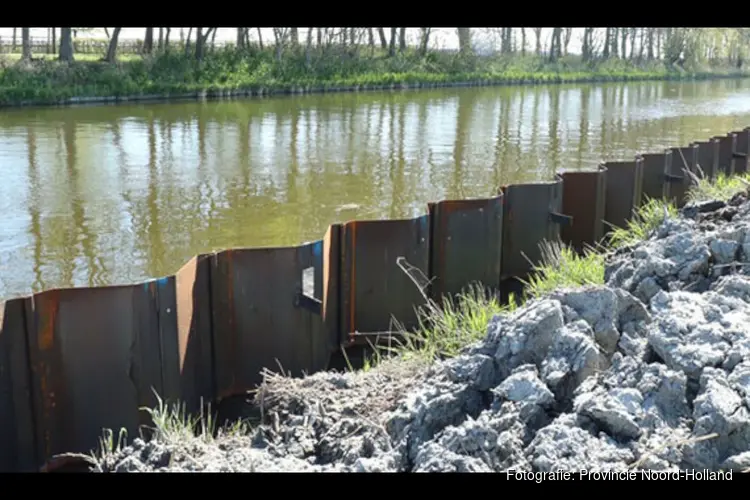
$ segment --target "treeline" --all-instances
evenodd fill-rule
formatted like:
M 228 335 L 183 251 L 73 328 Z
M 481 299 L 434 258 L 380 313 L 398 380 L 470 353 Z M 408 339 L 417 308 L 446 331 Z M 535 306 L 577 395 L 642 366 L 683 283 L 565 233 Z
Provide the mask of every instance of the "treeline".
M 750 28 L 662 28 L 636 27 L 572 28 L 558 27 L 546 29 L 538 28 L 455 28 L 460 54 L 466 56 L 489 55 L 537 55 L 553 63 L 569 54 L 575 31 L 581 59 L 590 62 L 617 59 L 632 61 L 663 61 L 669 65 L 690 63 L 729 64 L 741 68 L 750 47 Z M 394 57 L 409 50 L 425 57 L 431 49 L 435 28 L 273 28 L 271 38 L 265 40 L 261 28 L 238 27 L 233 45 L 237 51 L 273 48 L 275 58 L 280 62 L 289 52 L 302 53 L 309 59 L 312 53 L 343 52 L 350 57 Z M 199 61 L 216 47 L 217 27 L 180 29 L 177 37 L 173 27 L 147 27 L 137 45 L 141 54 L 148 55 L 179 50 Z M 78 33 L 92 28 L 48 28 L 47 45 L 60 61 L 75 60 L 74 39 Z M 104 28 L 107 49 L 102 60 L 116 62 L 122 27 Z M 32 46 L 28 28 L 14 28 L 12 46 L 20 45 L 23 60 L 32 58 Z

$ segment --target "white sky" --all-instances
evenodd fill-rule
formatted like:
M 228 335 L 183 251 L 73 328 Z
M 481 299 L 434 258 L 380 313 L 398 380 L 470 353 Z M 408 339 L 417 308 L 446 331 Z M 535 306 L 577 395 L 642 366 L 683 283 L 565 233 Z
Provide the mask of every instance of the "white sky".
M 431 46 L 449 49 L 457 49 L 457 40 L 455 28 L 435 28 L 433 32 Z M 143 39 L 145 28 L 132 28 L 123 28 L 120 39 Z M 569 47 L 570 53 L 580 53 L 582 28 L 574 28 L 572 37 Z M 234 41 L 236 37 L 236 28 L 219 28 L 216 38 L 217 41 Z M 106 38 L 103 29 L 96 28 L 90 33 L 79 33 L 79 37 L 85 37 Z M 31 28 L 31 37 L 47 38 L 47 28 Z M 12 38 L 13 28 L 0 28 L 0 37 L 4 41 Z M 273 40 L 272 28 L 261 28 L 264 41 L 269 41 Z M 179 39 L 179 30 L 184 29 L 185 37 L 189 28 L 172 28 L 171 39 Z M 534 36 L 530 28 L 527 28 L 527 43 L 529 48 L 533 48 Z M 418 28 L 409 28 L 407 32 L 410 39 L 415 40 L 418 33 Z M 473 28 L 476 34 L 475 38 L 481 38 L 485 28 Z M 550 33 L 552 28 L 543 28 L 542 39 L 546 40 Z M 257 36 L 254 28 L 252 34 L 254 40 Z M 20 27 L 17 35 L 20 44 Z M 307 28 L 300 28 L 301 31 Z

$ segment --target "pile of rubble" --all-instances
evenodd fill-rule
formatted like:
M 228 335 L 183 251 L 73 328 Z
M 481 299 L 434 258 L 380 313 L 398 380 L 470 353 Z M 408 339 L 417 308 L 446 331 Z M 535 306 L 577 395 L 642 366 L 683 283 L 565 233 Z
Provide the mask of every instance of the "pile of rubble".
M 483 340 L 455 358 L 428 366 L 415 362 L 390 360 L 370 371 L 355 373 L 321 373 L 302 379 L 270 377 L 260 394 L 266 423 L 249 434 L 171 442 L 138 442 L 101 460 L 97 468 L 109 471 L 179 470 L 201 471 L 519 471 L 692 470 L 745 469 L 750 466 L 750 202 L 742 194 L 727 202 L 688 206 L 679 218 L 666 220 L 649 240 L 616 252 L 607 262 L 604 285 L 556 292 L 531 302 L 511 314 L 494 317 Z

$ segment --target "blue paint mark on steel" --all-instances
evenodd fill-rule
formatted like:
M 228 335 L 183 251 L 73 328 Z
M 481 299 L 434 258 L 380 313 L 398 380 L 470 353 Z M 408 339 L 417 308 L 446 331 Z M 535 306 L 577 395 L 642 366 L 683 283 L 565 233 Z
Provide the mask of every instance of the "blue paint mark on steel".
M 323 240 L 319 240 L 313 243 L 313 245 L 312 252 L 313 250 L 313 255 L 315 259 L 319 259 L 322 257 L 323 245 Z
M 153 282 L 156 282 L 157 286 L 161 288 L 165 286 L 168 282 L 168 277 L 163 277 L 159 278 L 156 278 L 148 280 L 143 283 L 144 289 L 148 289 L 150 284 Z

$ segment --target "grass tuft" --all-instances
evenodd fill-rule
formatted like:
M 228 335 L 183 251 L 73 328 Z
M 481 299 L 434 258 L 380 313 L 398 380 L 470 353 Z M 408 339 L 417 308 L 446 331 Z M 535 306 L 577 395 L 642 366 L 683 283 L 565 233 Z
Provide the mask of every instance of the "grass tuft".
M 425 305 L 417 309 L 418 327 L 410 333 L 399 327 L 403 340 L 398 341 L 397 345 L 381 348 L 389 353 L 407 359 L 416 357 L 431 361 L 457 356 L 466 347 L 481 340 L 486 334 L 487 327 L 491 319 L 497 314 L 512 312 L 520 304 L 512 297 L 509 305 L 503 305 L 492 291 L 480 284 L 472 284 L 462 293 L 453 296 L 445 295 L 442 305 L 430 298 Z
M 527 282 L 527 294 L 531 297 L 538 297 L 561 288 L 569 288 L 590 285 L 599 285 L 604 283 L 605 255 L 593 249 L 586 249 L 581 256 L 573 248 L 558 241 L 550 242 L 545 241 L 541 245 L 542 258 L 540 263 L 534 266 L 532 276 Z
M 721 173 L 713 179 L 702 176 L 700 177 L 694 176 L 694 184 L 688 192 L 687 197 L 687 202 L 697 203 L 716 200 L 727 201 L 740 192 L 747 191 L 750 186 L 750 173 L 741 174 L 729 176 L 723 173 Z
M 654 231 L 668 218 L 674 218 L 678 216 L 678 208 L 672 203 L 657 199 L 647 199 L 646 203 L 634 212 L 633 216 L 625 228 L 614 227 L 609 239 L 609 243 L 612 248 L 616 249 L 632 245 L 649 238 Z

